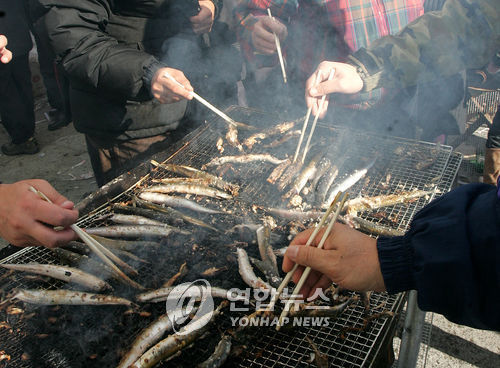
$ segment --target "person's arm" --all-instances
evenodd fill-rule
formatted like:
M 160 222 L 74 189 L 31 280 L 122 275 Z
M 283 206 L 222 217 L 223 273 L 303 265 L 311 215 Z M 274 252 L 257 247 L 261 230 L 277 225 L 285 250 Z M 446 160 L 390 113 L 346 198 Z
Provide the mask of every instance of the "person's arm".
M 0 35 L 0 59 L 2 63 L 6 64 L 10 62 L 12 58 L 12 54 L 11 51 L 6 48 L 8 42 L 7 38 L 3 35 Z
M 276 47 L 273 32 L 279 37 L 280 41 L 284 41 L 287 36 L 287 28 L 285 24 L 285 19 L 295 14 L 297 7 L 297 1 L 261 1 L 252 0 L 240 2 L 233 11 L 238 22 L 237 34 L 239 42 L 248 60 L 252 61 L 253 52 L 269 55 L 276 53 Z M 268 7 L 271 11 L 274 19 L 269 18 L 267 11 Z
M 180 96 L 186 98 L 191 98 L 187 90 L 191 86 L 180 70 L 176 78 L 186 89 L 177 86 L 167 79 L 162 77 L 160 70 L 165 67 L 153 56 L 136 47 L 120 43 L 105 31 L 111 10 L 107 1 L 56 0 L 40 0 L 49 9 L 43 18 L 55 53 L 61 57 L 62 65 L 71 81 L 80 84 L 88 85 L 110 95 L 132 100 L 141 98 L 151 93 L 162 102 L 172 102 L 172 96 L 166 94 L 171 91 Z
M 207 0 L 199 0 L 199 5 L 200 11 L 197 15 L 190 17 L 191 26 L 195 34 L 201 34 L 208 33 L 211 31 L 216 15 L 219 11 L 217 8 L 217 1 Z
M 418 290 L 418 304 L 421 309 L 441 313 L 454 322 L 478 328 L 500 330 L 500 270 L 498 266 L 500 261 L 500 199 L 498 189 L 486 184 L 471 184 L 458 188 L 434 201 L 418 213 L 413 220 L 409 231 L 402 237 L 389 238 L 383 237 L 379 238 L 377 244 L 379 260 L 387 291 L 393 293 L 413 289 Z
M 432 202 L 416 214 L 407 233 L 401 237 L 373 239 L 344 225 L 336 224 L 326 242 L 323 250 L 304 246 L 311 231 L 301 233 L 292 242 L 285 256 L 282 270 L 289 271 L 295 263 L 312 267 L 313 271 L 301 292 L 306 296 L 311 296 L 317 288 L 327 288 L 332 281 L 348 289 L 362 291 L 374 290 L 394 293 L 414 289 L 418 291 L 418 303 L 420 308 L 442 314 L 454 322 L 478 328 L 500 330 L 500 267 L 500 195 L 497 188 L 483 184 L 471 184 L 456 189 Z M 312 246 L 317 245 L 321 237 L 321 231 Z M 294 278 L 295 283 L 302 272 L 297 272 Z
M 336 93 L 352 94 L 360 92 L 367 92 L 377 88 L 405 88 L 420 82 L 431 81 L 439 77 L 450 76 L 467 68 L 478 68 L 484 66 L 500 47 L 500 8 L 497 0 L 447 0 L 442 11 L 426 13 L 407 26 L 397 35 L 383 37 L 372 44 L 368 49 L 362 48 L 349 57 L 349 63 L 342 63 L 327 61 L 322 62 L 314 73 L 307 81 L 305 95 L 307 107 L 312 107 L 314 115 L 318 110 L 319 98 L 325 94 Z M 330 81 L 326 81 L 331 69 L 335 69 L 335 77 Z M 328 103 L 319 113 L 321 118 L 326 114 Z M 316 86 L 314 82 L 319 72 L 322 77 Z
M 66 243 L 76 238 L 75 233 L 67 227 L 76 222 L 79 212 L 73 208 L 73 204 L 60 194 L 47 182 L 43 180 L 33 179 L 9 184 L 0 184 L 0 236 L 14 245 L 21 246 L 28 246 L 43 245 L 47 247 L 55 247 Z M 30 186 L 32 186 L 45 194 L 54 204 L 48 203 L 30 190 Z M 55 225 L 65 228 L 59 231 L 54 230 Z
M 430 81 L 439 76 L 449 76 L 468 68 L 478 68 L 485 65 L 500 45 L 500 8 L 497 0 L 447 0 L 441 11 L 427 13 L 406 27 L 398 34 L 394 36 L 384 37 L 374 42 L 367 50 L 361 49 L 354 53 L 350 63 L 356 66 L 362 77 L 365 91 L 380 87 L 405 87 L 413 85 L 418 81 Z

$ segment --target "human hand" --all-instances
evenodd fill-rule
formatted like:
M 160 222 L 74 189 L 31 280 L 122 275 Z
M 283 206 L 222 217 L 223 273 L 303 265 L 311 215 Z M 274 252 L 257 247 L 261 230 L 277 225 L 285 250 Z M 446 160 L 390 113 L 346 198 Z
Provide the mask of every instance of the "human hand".
M 285 272 L 291 271 L 296 262 L 300 265 L 293 277 L 293 281 L 297 284 L 302 274 L 305 266 L 311 267 L 312 271 L 299 293 L 305 298 L 311 297 L 318 288 L 326 289 L 334 282 L 344 288 L 356 291 L 384 291 L 385 287 L 379 264 L 376 239 L 370 237 L 345 225 L 336 223 L 321 250 L 316 248 L 321 239 L 325 229 L 321 229 L 309 248 L 304 246 L 314 229 L 310 228 L 298 234 L 292 241 L 286 252 L 282 267 Z
M 193 97 L 191 93 L 194 90 L 189 81 L 185 76 L 183 72 L 179 70 L 166 67 L 168 68 L 161 68 L 157 71 L 152 80 L 151 87 L 152 94 L 159 102 L 167 104 L 177 102 L 184 98 L 190 101 Z M 166 76 L 165 73 L 169 74 L 174 80 Z
M 252 42 L 255 49 L 257 51 L 264 54 L 272 54 L 276 52 L 276 45 L 273 32 L 277 35 L 280 41 L 284 41 L 287 36 L 287 27 L 278 20 L 276 18 L 272 18 L 268 16 L 259 16 L 257 22 L 256 22 L 252 31 Z
M 196 16 L 190 17 L 192 28 L 195 34 L 201 34 L 210 32 L 213 25 L 214 18 L 215 14 L 215 7 L 214 3 L 210 0 L 200 0 L 199 5 L 201 10 Z
M 10 62 L 12 58 L 12 52 L 6 48 L 8 42 L 7 38 L 3 35 L 0 35 L 0 59 L 2 63 L 6 64 Z
M 74 204 L 61 195 L 45 180 L 33 179 L 9 184 L 0 184 L 0 236 L 14 245 L 23 246 L 43 245 L 50 248 L 62 245 L 76 238 L 76 234 L 68 227 L 76 222 L 79 212 L 73 208 Z M 30 186 L 32 186 L 45 194 L 53 203 L 48 203 L 30 190 Z M 54 230 L 53 226 L 61 226 L 65 230 L 58 231 Z
M 307 108 L 312 107 L 312 113 L 316 116 L 318 113 L 320 118 L 324 117 L 328 109 L 328 98 L 323 105 L 323 109 L 319 112 L 319 105 L 322 96 L 333 93 L 352 94 L 360 92 L 363 87 L 363 82 L 355 67 L 349 64 L 326 61 L 322 61 L 319 65 L 316 71 L 310 76 L 306 82 L 305 97 Z M 333 68 L 335 71 L 333 78 L 328 81 L 328 76 Z M 316 84 L 316 77 L 318 79 Z

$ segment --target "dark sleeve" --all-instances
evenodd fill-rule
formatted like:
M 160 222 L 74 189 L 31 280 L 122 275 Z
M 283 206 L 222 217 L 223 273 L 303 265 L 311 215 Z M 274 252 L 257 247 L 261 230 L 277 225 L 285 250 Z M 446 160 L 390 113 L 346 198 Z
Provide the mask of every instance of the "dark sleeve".
M 410 290 L 418 290 L 418 306 L 423 310 L 440 313 L 453 322 L 483 329 L 500 330 L 500 199 L 495 186 L 483 184 L 469 184 L 456 189 L 432 202 L 417 214 L 410 225 L 410 229 L 404 236 L 391 238 L 381 237 L 377 240 L 378 253 L 382 272 L 387 290 L 392 293 Z
M 161 65 L 156 58 L 134 46 L 122 44 L 106 33 L 106 27 L 111 11 L 106 1 L 91 0 L 41 0 L 49 9 L 44 17 L 51 43 L 57 55 L 61 57 L 62 64 L 72 82 L 97 88 L 105 93 L 114 94 L 129 99 L 135 99 L 141 92 L 149 91 L 151 78 Z

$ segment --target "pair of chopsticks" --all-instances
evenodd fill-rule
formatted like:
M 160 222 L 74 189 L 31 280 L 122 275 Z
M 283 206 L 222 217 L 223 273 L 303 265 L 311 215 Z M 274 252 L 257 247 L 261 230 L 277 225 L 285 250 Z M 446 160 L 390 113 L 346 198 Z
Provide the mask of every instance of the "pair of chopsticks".
M 237 122 L 219 109 L 210 103 L 195 92 L 194 91 L 190 91 L 190 93 L 195 99 L 208 108 L 227 122 L 234 127 L 241 126 L 241 125 L 242 124 Z M 179 82 L 171 75 L 168 72 L 164 71 L 163 76 L 169 79 L 177 85 L 183 88 L 185 87 Z
M 124 281 L 132 287 L 140 289 L 144 289 L 143 287 L 131 279 L 112 262 L 115 262 L 133 274 L 137 276 L 137 271 L 128 265 L 100 243 L 80 228 L 75 223 L 69 226 L 88 247 Z M 41 198 L 49 203 L 53 203 L 46 195 L 32 186 L 30 186 L 29 190 L 36 194 Z
M 297 162 L 296 161 L 299 155 L 300 150 L 310 117 L 312 111 L 312 107 L 309 107 L 307 111 L 303 126 L 299 140 L 294 157 L 293 162 Z M 304 150 L 302 156 L 301 162 L 304 163 L 314 131 L 320 114 L 317 114 L 314 119 Z M 319 111 L 323 110 L 322 109 L 326 99 L 326 95 L 323 95 L 320 102 L 319 107 Z M 336 69 L 331 69 L 328 79 L 330 81 L 333 77 Z M 315 79 L 315 85 L 318 83 L 322 72 L 319 71 Z
M 322 249 L 326 240 L 328 237 L 348 197 L 348 192 L 338 192 L 335 198 L 307 241 L 305 246 L 310 246 L 318 233 L 325 224 L 333 210 L 337 207 L 335 212 L 322 237 L 317 247 L 318 249 Z M 285 318 L 289 312 L 290 306 L 294 301 L 293 297 L 299 293 L 311 271 L 311 267 L 306 267 L 291 296 L 287 301 L 279 319 L 276 330 L 279 331 Z M 272 310 L 275 304 L 285 287 L 290 281 L 294 273 L 298 269 L 299 265 L 295 264 L 291 271 L 289 271 L 275 293 L 268 307 L 268 310 Z
M 284 82 L 286 85 L 287 81 L 287 77 L 285 69 L 284 61 L 282 53 L 279 39 L 275 32 L 273 32 L 275 42 L 278 55 L 281 68 Z M 270 18 L 274 20 L 274 17 L 272 16 L 270 8 L 268 8 L 267 11 Z

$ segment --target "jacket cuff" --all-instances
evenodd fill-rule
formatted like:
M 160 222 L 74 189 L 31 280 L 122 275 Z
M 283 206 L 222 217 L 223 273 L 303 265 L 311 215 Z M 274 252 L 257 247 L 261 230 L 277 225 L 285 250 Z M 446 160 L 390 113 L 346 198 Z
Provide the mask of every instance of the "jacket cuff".
M 395 293 L 415 289 L 415 282 L 413 276 L 413 253 L 406 236 L 400 236 L 398 237 L 379 237 L 377 241 L 377 248 L 381 270 L 386 288 L 389 293 Z
M 348 62 L 355 67 L 358 73 L 363 81 L 363 88 L 361 92 L 368 92 L 381 86 L 380 85 L 382 74 L 382 66 L 379 61 L 377 57 L 372 53 L 364 48 L 361 48 L 352 55 L 348 56 Z
M 163 68 L 167 66 L 167 65 L 161 62 L 154 58 L 149 62 L 142 67 L 144 72 L 143 77 L 143 81 L 145 86 L 147 90 L 151 93 L 151 88 L 152 80 L 157 71 L 161 68 Z

